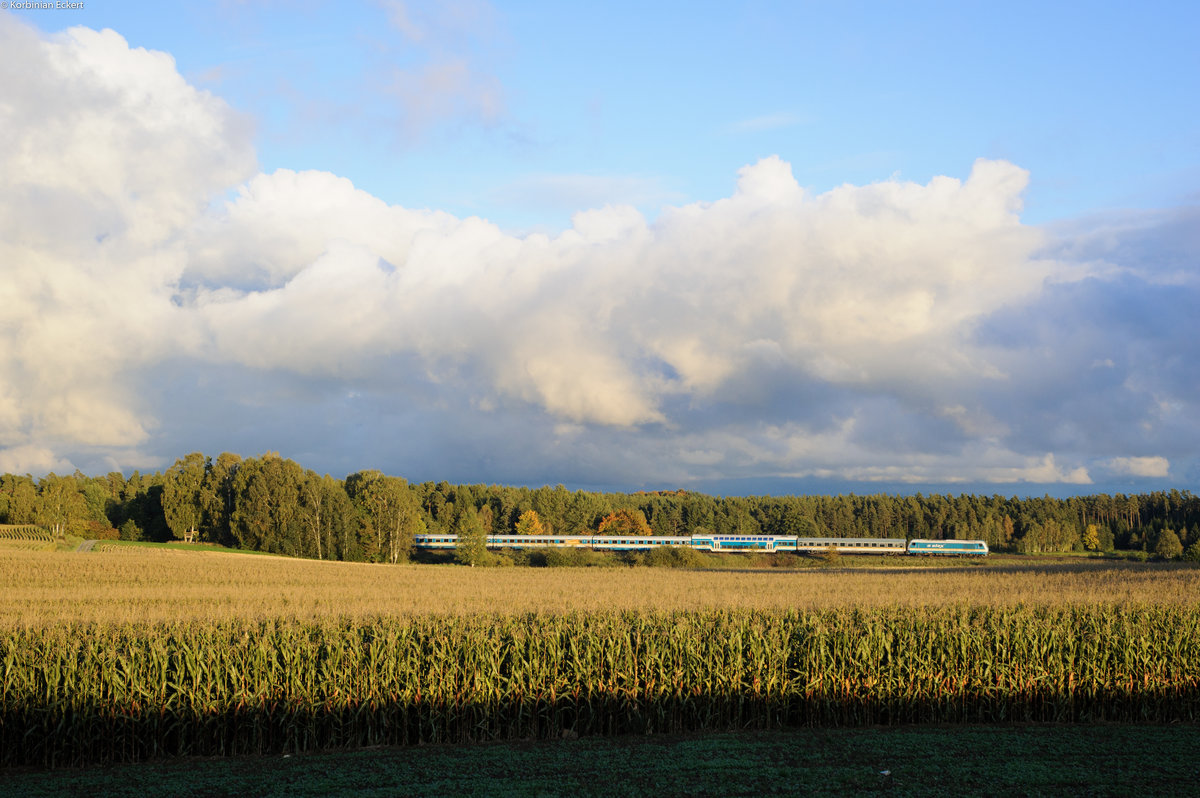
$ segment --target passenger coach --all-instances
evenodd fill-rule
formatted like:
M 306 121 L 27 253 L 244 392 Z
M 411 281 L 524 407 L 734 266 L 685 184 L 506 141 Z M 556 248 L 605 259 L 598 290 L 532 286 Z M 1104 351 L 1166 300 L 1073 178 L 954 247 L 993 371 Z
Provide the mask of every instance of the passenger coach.
M 487 543 L 488 548 L 563 548 L 576 547 L 602 550 L 629 551 L 678 546 L 713 552 L 766 552 L 787 551 L 799 553 L 818 554 L 834 550 L 840 554 L 863 555 L 903 554 L 945 556 L 986 556 L 990 552 L 984 540 L 937 540 L 915 539 L 907 542 L 902 538 L 807 538 L 765 535 L 730 535 L 704 534 L 687 537 L 680 536 L 538 535 L 488 535 Z M 455 549 L 458 537 L 451 534 L 422 534 L 415 537 L 414 546 L 419 549 Z

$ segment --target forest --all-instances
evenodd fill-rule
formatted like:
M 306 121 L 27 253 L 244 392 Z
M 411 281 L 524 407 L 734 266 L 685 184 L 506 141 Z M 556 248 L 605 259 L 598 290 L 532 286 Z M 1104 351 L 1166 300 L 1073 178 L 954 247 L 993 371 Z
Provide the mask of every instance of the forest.
M 58 534 L 87 538 L 157 541 L 190 540 L 305 558 L 396 563 L 410 559 L 414 535 L 427 531 L 475 535 L 509 533 L 690 535 L 697 532 L 825 537 L 878 537 L 986 540 L 993 550 L 1021 553 L 1132 550 L 1164 558 L 1200 559 L 1200 497 L 1179 490 L 1063 498 L 962 495 L 878 495 L 718 497 L 684 490 L 623 493 L 571 491 L 562 486 L 536 488 L 411 482 L 370 469 L 339 479 L 317 473 L 275 453 L 246 458 L 226 452 L 214 458 L 194 452 L 179 459 L 164 472 L 103 475 L 0 475 L 0 524 L 38 524 Z

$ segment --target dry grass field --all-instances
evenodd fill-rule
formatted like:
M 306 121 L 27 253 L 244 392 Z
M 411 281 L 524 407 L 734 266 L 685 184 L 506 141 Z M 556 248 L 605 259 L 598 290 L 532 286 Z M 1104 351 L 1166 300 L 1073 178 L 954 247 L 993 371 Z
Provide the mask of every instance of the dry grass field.
M 312 561 L 231 553 L 114 547 L 89 553 L 38 551 L 0 546 L 0 583 L 6 586 L 0 605 L 0 626 L 33 628 L 61 623 L 107 623 L 282 619 L 361 618 L 387 616 L 587 612 L 608 610 L 823 609 L 846 607 L 1129 605 L 1184 605 L 1200 603 L 1200 569 L 1194 566 L 1094 560 L 1062 563 L 994 564 L 965 568 L 950 564 L 937 568 L 726 571 L 686 571 L 650 568 L 491 569 L 427 565 L 382 565 Z

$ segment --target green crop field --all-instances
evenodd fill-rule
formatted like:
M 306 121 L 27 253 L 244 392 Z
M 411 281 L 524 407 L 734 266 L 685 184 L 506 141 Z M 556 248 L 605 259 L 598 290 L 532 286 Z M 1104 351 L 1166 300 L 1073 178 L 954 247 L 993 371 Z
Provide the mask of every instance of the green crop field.
M 336 749 L 606 736 L 925 724 L 1164 723 L 1194 728 L 1200 712 L 1200 569 L 1187 565 L 1095 561 L 963 569 L 727 572 L 664 571 L 653 569 L 493 569 L 329 563 L 190 551 L 123 548 L 84 554 L 0 548 L 0 578 L 10 587 L 0 602 L 0 750 L 4 767 L 55 768 L 192 756 L 280 755 Z
M 0 635 L 3 687 L 0 691 L 0 744 L 6 765 L 74 765 L 175 756 L 293 753 L 317 749 L 593 735 L 671 733 L 733 729 L 928 723 L 1093 722 L 1194 722 L 1200 718 L 1200 609 L 1158 606 L 1111 612 L 1104 608 L 888 608 L 818 610 L 717 610 L 698 612 L 603 612 L 516 616 L 485 615 L 314 622 L 230 622 L 117 626 L 63 626 L 50 631 L 18 629 Z

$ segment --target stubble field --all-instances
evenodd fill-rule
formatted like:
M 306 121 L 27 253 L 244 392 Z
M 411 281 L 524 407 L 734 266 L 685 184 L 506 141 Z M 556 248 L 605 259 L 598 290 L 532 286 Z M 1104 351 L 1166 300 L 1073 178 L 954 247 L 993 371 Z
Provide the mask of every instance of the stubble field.
M 313 561 L 234 553 L 112 547 L 85 554 L 57 553 L 0 546 L 0 577 L 7 590 L 0 604 L 0 627 L 38 627 L 66 623 L 106 624 L 279 619 L 305 620 L 450 615 L 633 611 L 758 610 L 964 606 L 968 607 L 1186 605 L 1200 602 L 1200 569 L 1188 564 L 1150 564 L 1119 561 L 932 563 L 917 569 L 880 559 L 875 568 L 725 571 L 694 571 L 648 568 L 471 568 L 429 565 L 382 565 Z

